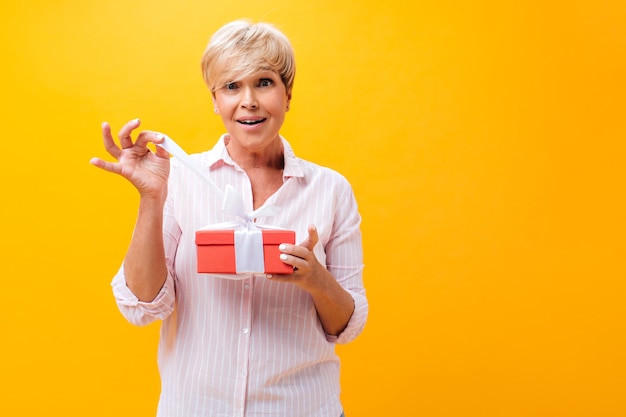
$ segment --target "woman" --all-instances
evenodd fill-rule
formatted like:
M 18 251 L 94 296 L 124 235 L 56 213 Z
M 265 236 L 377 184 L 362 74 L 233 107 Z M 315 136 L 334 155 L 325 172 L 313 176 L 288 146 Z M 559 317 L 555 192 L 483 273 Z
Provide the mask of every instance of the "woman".
M 130 322 L 140 325 L 163 319 L 158 357 L 162 386 L 158 409 L 158 416 L 301 416 L 338 417 L 343 413 L 339 397 L 339 363 L 333 344 L 351 342 L 364 328 L 368 309 L 362 281 L 362 256 L 360 218 L 350 184 L 338 173 L 296 157 L 289 144 L 279 133 L 291 100 L 295 69 L 293 49 L 286 37 L 270 24 L 235 21 L 224 26 L 212 37 L 202 59 L 203 76 L 211 92 L 215 113 L 219 114 L 227 131 L 210 151 L 191 156 L 197 165 L 223 190 L 229 184 L 242 194 L 247 212 L 269 204 L 282 207 L 278 214 L 256 221 L 296 231 L 297 244 L 281 244 L 281 261 L 294 267 L 291 275 L 256 274 L 227 279 L 196 272 L 195 232 L 201 227 L 235 219 L 221 209 L 221 200 L 189 170 L 173 159 L 158 145 L 154 154 L 146 146 L 164 143 L 162 134 L 141 130 L 133 141 L 132 134 L 140 125 L 139 119 L 128 122 L 119 132 L 119 146 L 114 142 L 109 125 L 103 124 L 104 146 L 117 162 L 92 159 L 93 165 L 126 178 L 139 190 L 140 200 L 137 222 L 126 257 L 112 284 L 118 307 Z

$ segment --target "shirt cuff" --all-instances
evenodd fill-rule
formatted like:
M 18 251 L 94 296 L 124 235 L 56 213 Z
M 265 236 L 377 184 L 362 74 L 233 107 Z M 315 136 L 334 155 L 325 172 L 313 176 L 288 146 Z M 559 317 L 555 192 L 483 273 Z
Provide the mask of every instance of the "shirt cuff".
M 140 301 L 132 291 L 127 287 L 123 264 L 120 269 L 113 279 L 111 284 L 116 302 L 120 311 L 125 318 L 133 324 L 143 326 L 157 320 L 161 320 L 167 317 L 173 311 L 175 298 L 173 280 L 169 273 L 163 286 L 155 298 L 149 302 Z
M 327 342 L 341 344 L 346 344 L 354 340 L 364 329 L 368 314 L 368 303 L 364 294 L 350 292 L 354 300 L 355 308 L 353 313 L 345 329 L 338 335 L 326 335 Z

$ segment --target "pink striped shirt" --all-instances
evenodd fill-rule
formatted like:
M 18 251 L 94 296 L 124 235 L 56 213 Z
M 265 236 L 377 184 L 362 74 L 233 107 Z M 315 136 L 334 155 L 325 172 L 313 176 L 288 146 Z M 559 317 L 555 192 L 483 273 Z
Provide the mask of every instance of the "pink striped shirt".
M 164 287 L 151 303 L 140 302 L 126 286 L 123 267 L 112 281 L 113 291 L 121 312 L 132 324 L 143 325 L 162 319 L 158 358 L 162 386 L 157 416 L 168 417 L 197 416 L 240 416 L 339 417 L 342 411 L 339 382 L 339 360 L 334 351 L 334 343 L 349 343 L 361 332 L 366 322 L 368 307 L 362 280 L 363 261 L 359 214 L 352 190 L 346 179 L 333 170 L 296 158 L 288 142 L 283 139 L 285 165 L 282 187 L 265 202 L 283 208 L 274 217 L 260 218 L 256 221 L 296 231 L 296 244 L 306 238 L 308 224 L 316 224 L 320 239 L 314 250 L 317 258 L 353 297 L 356 308 L 346 328 L 338 337 L 325 334 L 310 295 L 294 285 L 267 280 L 263 274 L 226 279 L 196 272 L 195 231 L 207 225 L 237 219 L 221 210 L 221 202 L 202 181 L 176 160 L 172 158 L 168 197 L 164 213 L 164 240 L 169 274 Z M 212 150 L 191 156 L 221 189 L 230 184 L 243 194 L 246 211 L 253 210 L 251 186 L 248 176 L 228 155 L 223 135 Z

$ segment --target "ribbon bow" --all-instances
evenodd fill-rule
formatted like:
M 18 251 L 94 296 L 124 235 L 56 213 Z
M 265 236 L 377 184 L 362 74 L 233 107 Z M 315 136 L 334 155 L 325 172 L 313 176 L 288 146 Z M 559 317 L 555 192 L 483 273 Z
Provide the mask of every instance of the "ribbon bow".
M 159 146 L 166 150 L 207 184 L 222 200 L 222 210 L 238 217 L 239 221 L 224 222 L 203 227 L 202 230 L 234 229 L 235 238 L 236 273 L 264 273 L 263 242 L 261 229 L 282 229 L 273 226 L 256 224 L 254 220 L 259 217 L 270 217 L 275 215 L 280 211 L 280 207 L 272 205 L 265 205 L 248 213 L 244 210 L 243 198 L 233 186 L 227 185 L 224 192 L 199 169 L 192 159 L 182 148 L 166 135 L 162 134 L 164 141 Z

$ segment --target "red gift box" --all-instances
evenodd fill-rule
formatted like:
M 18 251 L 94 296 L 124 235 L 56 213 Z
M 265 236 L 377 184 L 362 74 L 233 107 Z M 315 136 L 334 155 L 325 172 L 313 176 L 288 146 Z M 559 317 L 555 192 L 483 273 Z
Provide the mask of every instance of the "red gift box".
M 197 273 L 215 273 L 236 274 L 235 241 L 234 230 L 201 230 L 196 232 L 197 262 Z M 279 257 L 281 253 L 278 247 L 281 243 L 295 243 L 295 232 L 288 230 L 261 230 L 263 242 L 263 253 L 265 273 L 280 274 L 289 274 L 293 273 L 293 267 L 281 261 Z

